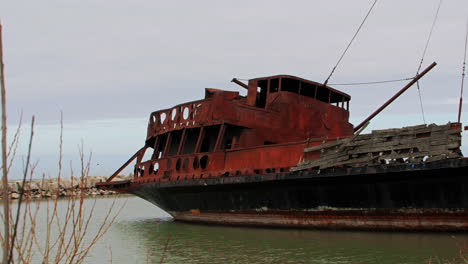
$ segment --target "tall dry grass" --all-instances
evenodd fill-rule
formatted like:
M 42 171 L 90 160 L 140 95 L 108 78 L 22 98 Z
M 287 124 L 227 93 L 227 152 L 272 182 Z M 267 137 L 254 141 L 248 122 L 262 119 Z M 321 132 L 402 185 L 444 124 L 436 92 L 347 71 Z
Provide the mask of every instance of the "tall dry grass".
M 91 207 L 85 208 L 85 194 L 90 168 L 91 154 L 86 159 L 82 144 L 79 150 L 80 162 L 80 169 L 77 193 L 59 201 L 59 189 L 53 199 L 47 202 L 44 209 L 44 203 L 31 201 L 27 196 L 21 194 L 16 206 L 10 202 L 9 195 L 9 189 L 8 180 L 9 170 L 14 162 L 18 145 L 21 125 L 17 130 L 9 147 L 7 145 L 7 134 L 6 93 L 4 72 L 2 38 L 2 25 L 0 24 L 0 82 L 2 113 L 2 185 L 3 212 L 1 218 L 4 229 L 0 234 L 0 240 L 2 247 L 2 263 L 83 263 L 91 249 L 110 227 L 123 207 L 116 209 L 115 200 L 106 212 L 98 212 L 105 215 L 104 220 L 99 222 L 94 221 L 96 199 Z M 37 164 L 31 162 L 31 152 L 33 147 L 34 131 L 34 115 L 31 122 L 28 150 L 24 165 L 23 176 L 20 189 L 24 191 L 25 184 L 33 178 Z M 62 178 L 63 140 L 63 117 L 61 114 L 61 122 L 58 165 L 58 184 Z M 39 211 L 45 212 L 45 226 L 39 226 Z M 97 226 L 97 232 L 89 233 L 90 225 Z M 74 172 L 71 168 L 72 182 Z M 43 232 L 38 232 L 39 228 Z

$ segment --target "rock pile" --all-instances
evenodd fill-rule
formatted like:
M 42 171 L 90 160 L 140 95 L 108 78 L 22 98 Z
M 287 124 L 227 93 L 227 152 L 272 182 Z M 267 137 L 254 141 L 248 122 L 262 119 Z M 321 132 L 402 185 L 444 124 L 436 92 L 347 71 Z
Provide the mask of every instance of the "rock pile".
M 45 198 L 68 197 L 77 195 L 80 193 L 79 188 L 85 190 L 85 195 L 88 196 L 111 195 L 117 194 L 117 192 L 109 190 L 101 190 L 96 188 L 96 183 L 103 182 L 107 179 L 106 177 L 94 176 L 89 176 L 85 178 L 83 186 L 81 183 L 81 178 L 74 177 L 72 178 L 61 178 L 59 182 L 58 179 L 49 179 L 27 181 L 22 189 L 22 180 L 10 181 L 8 184 L 9 193 L 11 199 L 18 199 L 22 193 L 27 198 L 35 198 L 33 199 Z M 113 181 L 131 180 L 130 176 L 119 175 Z M 4 188 L 0 181 L 0 188 Z

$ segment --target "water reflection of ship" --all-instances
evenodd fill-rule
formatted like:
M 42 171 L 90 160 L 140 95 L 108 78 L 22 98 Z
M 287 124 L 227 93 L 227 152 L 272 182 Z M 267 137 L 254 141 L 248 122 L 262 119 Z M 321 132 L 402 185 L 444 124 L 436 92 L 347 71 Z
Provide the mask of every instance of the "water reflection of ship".
M 139 222 L 129 222 L 126 227 L 126 232 L 122 235 L 137 239 L 146 246 L 144 252 L 148 252 L 152 261 L 157 262 L 164 256 L 165 261 L 172 263 L 277 263 L 341 263 L 345 262 L 376 263 L 398 263 L 402 262 L 415 263 L 426 262 L 429 256 L 437 256 L 441 258 L 449 258 L 457 254 L 453 238 L 429 233 L 391 233 L 316 231 L 312 232 L 292 229 L 279 229 L 224 227 L 188 224 L 177 222 L 167 222 L 157 223 L 149 221 L 143 223 Z M 169 245 L 165 246 L 169 238 Z

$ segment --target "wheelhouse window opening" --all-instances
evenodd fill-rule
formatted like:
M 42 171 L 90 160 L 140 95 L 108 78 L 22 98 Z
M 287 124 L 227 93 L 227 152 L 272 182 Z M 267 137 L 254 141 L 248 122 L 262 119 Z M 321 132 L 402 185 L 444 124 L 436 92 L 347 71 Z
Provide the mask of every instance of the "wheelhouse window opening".
M 164 149 L 166 145 L 167 139 L 167 134 L 163 134 L 157 136 L 156 142 L 154 146 L 154 152 L 152 158 L 153 159 L 158 159 L 162 158 Z
M 172 156 L 176 155 L 179 147 L 180 142 L 181 142 L 183 130 L 179 130 L 171 132 L 171 140 L 167 155 L 168 156 Z
M 277 78 L 273 78 L 275 79 L 270 79 L 269 81 L 270 85 L 269 86 L 269 93 L 274 93 L 279 91 L 279 79 Z
M 311 97 L 311 98 L 315 98 L 316 90 L 316 85 L 311 84 L 306 82 L 301 82 L 301 88 L 299 93 L 304 96 Z
M 257 90 L 256 105 L 257 107 L 264 108 L 266 105 L 268 82 L 268 80 L 259 80 L 257 86 L 258 86 Z
M 226 126 L 226 130 L 223 138 L 221 144 L 220 149 L 225 150 L 233 149 L 234 145 L 239 138 L 244 128 L 244 127 L 227 124 Z
M 325 87 L 321 86 L 317 86 L 316 99 L 323 102 L 328 103 L 329 101 L 329 90 Z
M 288 78 L 282 78 L 281 81 L 281 91 L 290 92 L 294 93 L 299 94 L 300 82 L 299 80 Z
M 336 105 L 338 108 L 340 103 L 341 103 L 343 107 L 344 103 L 344 96 L 338 93 L 334 92 L 333 93 L 330 89 L 330 101 L 332 104 L 336 104 Z
M 195 153 L 196 144 L 200 133 L 200 128 L 190 128 L 192 129 L 187 129 L 186 133 L 186 137 L 185 144 L 183 145 L 181 154 L 190 154 Z
M 201 153 L 208 152 L 212 152 L 214 149 L 217 139 L 220 129 L 220 125 L 214 125 L 216 126 L 212 126 L 204 127 L 205 131 L 201 145 L 200 152 Z

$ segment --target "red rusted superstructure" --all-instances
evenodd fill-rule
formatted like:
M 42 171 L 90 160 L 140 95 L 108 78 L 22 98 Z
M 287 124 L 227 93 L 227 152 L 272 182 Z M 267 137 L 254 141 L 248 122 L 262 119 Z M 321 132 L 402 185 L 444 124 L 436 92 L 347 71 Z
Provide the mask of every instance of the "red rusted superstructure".
M 228 176 L 233 175 L 247 175 L 289 171 L 289 168 L 296 165 L 300 159 L 304 148 L 339 138 L 348 137 L 353 134 L 353 126 L 348 122 L 350 96 L 344 93 L 311 81 L 288 75 L 279 75 L 248 80 L 247 96 L 241 96 L 236 92 L 207 88 L 204 99 L 186 103 L 167 109 L 156 111 L 150 114 L 145 148 L 141 149 L 135 156 L 137 160 L 134 183 L 141 183 Z M 146 151 L 152 151 L 152 159 L 142 160 Z

